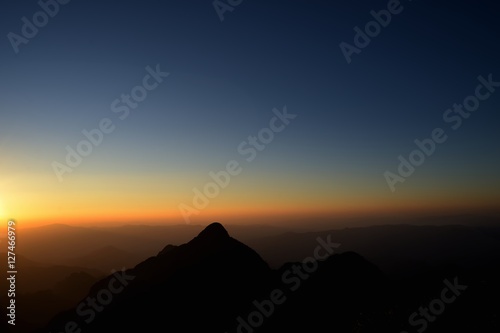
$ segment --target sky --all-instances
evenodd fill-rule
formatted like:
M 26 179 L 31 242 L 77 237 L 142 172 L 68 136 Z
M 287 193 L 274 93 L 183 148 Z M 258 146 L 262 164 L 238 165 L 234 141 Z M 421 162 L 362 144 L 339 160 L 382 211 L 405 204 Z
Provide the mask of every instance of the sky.
M 195 1 L 73 1 L 59 5 L 56 13 L 53 1 L 46 1 L 53 17 L 36 14 L 43 9 L 36 1 L 10 1 L 0 13 L 0 92 L 0 220 L 12 218 L 27 224 L 136 222 L 153 223 L 203 223 L 207 221 L 261 221 L 300 216 L 305 218 L 387 214 L 496 213 L 500 196 L 499 156 L 500 91 L 491 86 L 480 89 L 484 100 L 458 124 L 457 113 L 445 115 L 446 111 L 475 93 L 482 80 L 500 82 L 498 4 L 490 1 L 402 1 L 397 7 L 395 1 L 235 1 L 229 2 Z M 407 159 L 417 147 L 414 141 L 429 139 L 436 128 L 441 128 L 446 139 L 406 177 L 398 173 L 399 155 Z M 356 27 L 363 31 L 374 17 L 370 12 L 393 8 L 390 21 L 371 35 L 368 45 L 355 44 Z M 67 164 L 67 146 L 76 151 L 79 144 L 86 154 L 74 168 Z M 99 144 L 87 146 L 83 132 L 102 128 L 109 132 L 93 137 Z M 120 98 L 135 92 L 141 102 L 129 104 Z M 39 24 L 37 33 L 23 26 L 35 18 Z M 340 43 L 357 50 L 346 58 Z M 223 186 L 215 184 L 209 172 L 219 173 Z M 252 146 L 250 136 L 267 142 Z

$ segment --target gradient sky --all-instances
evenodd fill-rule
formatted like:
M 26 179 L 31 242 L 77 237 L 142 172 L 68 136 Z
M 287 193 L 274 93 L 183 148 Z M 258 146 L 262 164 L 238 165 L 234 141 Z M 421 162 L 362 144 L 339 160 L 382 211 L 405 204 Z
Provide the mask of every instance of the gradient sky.
M 500 80 L 500 60 L 498 5 L 491 1 L 402 1 L 404 10 L 347 65 L 339 46 L 342 41 L 353 43 L 355 25 L 362 27 L 372 19 L 369 11 L 387 8 L 387 1 L 244 1 L 220 21 L 211 1 L 72 1 L 64 6 L 16 55 L 7 37 L 8 32 L 20 33 L 23 15 L 30 19 L 40 8 L 36 1 L 12 1 L 0 11 L 0 28 L 4 36 L 0 45 L 0 219 L 14 218 L 27 223 L 122 221 L 164 221 L 184 223 L 178 207 L 181 202 L 191 206 L 194 187 L 201 188 L 210 180 L 208 172 L 222 170 L 230 159 L 240 161 L 243 171 L 191 221 L 195 223 L 213 219 L 231 221 L 250 216 L 269 217 L 296 215 L 333 216 L 355 214 L 451 212 L 494 210 L 500 200 L 500 154 L 500 90 L 481 104 L 479 109 L 454 132 L 443 120 L 443 112 L 474 92 L 479 74 Z M 450 138 L 392 194 L 382 174 L 387 170 L 396 172 L 399 155 L 407 156 L 415 147 L 413 140 L 427 138 L 435 127 L 443 127 Z M 64 162 L 66 145 L 74 147 L 84 138 L 80 131 L 94 129 L 102 118 L 110 118 L 117 128 L 61 183 L 52 169 L 52 161 Z M 298 115 L 250 164 L 237 152 L 238 144 L 268 125 L 274 107 L 281 110 L 286 105 L 289 113 Z M 123 122 L 110 109 L 111 102 L 142 82 L 147 66 L 157 66 L 170 74 Z

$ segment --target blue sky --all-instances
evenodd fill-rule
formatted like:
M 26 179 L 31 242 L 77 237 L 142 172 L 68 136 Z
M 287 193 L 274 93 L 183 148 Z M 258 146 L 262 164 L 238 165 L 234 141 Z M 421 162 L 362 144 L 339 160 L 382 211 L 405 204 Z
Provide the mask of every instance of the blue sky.
M 66 145 L 74 146 L 82 139 L 81 130 L 95 127 L 103 117 L 116 117 L 110 110 L 111 102 L 141 82 L 147 66 L 159 65 L 171 75 L 124 121 L 117 123 L 117 128 L 74 173 L 82 175 L 124 173 L 164 174 L 202 180 L 205 174 L 235 157 L 237 144 L 269 123 L 272 109 L 285 107 L 299 117 L 259 157 L 244 177 L 272 179 L 284 174 L 291 184 L 290 191 L 300 191 L 302 177 L 325 196 L 341 193 L 336 184 L 375 196 L 386 196 L 388 190 L 382 175 L 385 170 L 397 168 L 397 157 L 414 149 L 413 139 L 427 137 L 435 127 L 443 126 L 442 114 L 445 110 L 474 92 L 478 76 L 491 74 L 500 81 L 497 6 L 494 2 L 457 1 L 449 2 L 402 1 L 403 9 L 348 65 L 339 47 L 342 41 L 353 43 L 355 25 L 361 27 L 373 19 L 369 11 L 385 9 L 388 1 L 244 1 L 220 21 L 211 1 L 73 1 L 66 4 L 16 55 L 7 37 L 8 32 L 20 33 L 23 16 L 31 18 L 40 8 L 36 1 L 18 1 L 8 5 L 0 14 L 0 28 L 5 37 L 0 45 L 0 150 L 10 158 L 0 166 L 6 178 L 11 173 L 52 174 L 51 161 L 64 159 Z M 482 103 L 477 112 L 458 130 L 450 133 L 450 138 L 416 173 L 414 178 L 401 186 L 421 195 L 439 188 L 466 193 L 477 186 L 480 195 L 485 187 L 498 185 L 500 160 L 498 153 L 500 92 Z M 477 177 L 476 186 L 468 181 Z M 267 191 L 265 186 L 255 191 Z

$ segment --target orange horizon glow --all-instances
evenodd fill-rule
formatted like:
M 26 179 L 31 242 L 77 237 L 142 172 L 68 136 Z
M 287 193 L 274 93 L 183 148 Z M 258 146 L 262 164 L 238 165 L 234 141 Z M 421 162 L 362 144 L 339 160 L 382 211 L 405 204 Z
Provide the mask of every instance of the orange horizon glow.
M 287 181 L 287 175 L 273 174 L 256 175 L 249 172 L 231 181 L 231 185 L 220 191 L 219 195 L 209 200 L 209 205 L 190 218 L 190 224 L 204 224 L 214 221 L 224 220 L 233 223 L 270 223 L 274 220 L 320 219 L 331 219 L 353 217 L 446 215 L 468 214 L 499 215 L 498 198 L 495 188 L 476 188 L 467 185 L 462 189 L 439 187 L 434 183 L 421 183 L 416 187 L 403 187 L 395 194 L 390 192 L 383 183 L 365 182 L 347 177 L 340 177 L 330 180 L 310 178 L 306 181 L 297 176 L 295 182 Z M 55 223 L 79 225 L 92 224 L 186 224 L 179 209 L 180 203 L 193 207 L 193 188 L 202 188 L 208 177 L 203 176 L 193 179 L 187 175 L 137 174 L 86 174 L 82 172 L 74 175 L 63 183 L 56 182 L 51 174 L 27 174 L 0 179 L 0 220 L 14 219 L 26 226 L 36 226 Z
M 371 210 L 317 211 L 309 209 L 271 210 L 246 211 L 233 209 L 205 212 L 193 217 L 189 224 L 196 225 L 205 225 L 217 221 L 230 224 L 280 224 L 276 222 L 297 221 L 307 221 L 311 223 L 318 220 L 331 220 L 333 225 L 336 219 L 367 218 L 402 218 L 434 216 L 449 216 L 469 214 L 483 216 L 500 216 L 500 212 L 494 207 L 461 207 L 460 209 L 436 207 L 423 210 L 415 207 L 403 209 L 385 209 Z M 60 224 L 80 226 L 90 225 L 94 226 L 99 225 L 105 226 L 133 224 L 138 225 L 175 225 L 188 224 L 177 211 L 170 215 L 140 214 L 135 215 L 131 214 L 115 215 L 89 214 L 85 216 L 70 216 L 24 217 L 4 216 L 0 217 L 5 221 L 15 220 L 20 227 L 35 227 L 53 224 Z

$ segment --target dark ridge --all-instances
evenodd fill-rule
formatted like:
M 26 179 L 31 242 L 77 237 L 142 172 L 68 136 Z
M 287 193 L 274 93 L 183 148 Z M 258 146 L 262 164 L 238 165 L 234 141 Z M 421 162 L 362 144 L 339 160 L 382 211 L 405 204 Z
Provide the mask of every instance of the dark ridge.
M 158 253 L 158 256 L 161 256 L 166 254 L 167 253 L 168 253 L 174 249 L 178 247 L 177 246 L 170 244 L 166 246 L 163 250 Z

